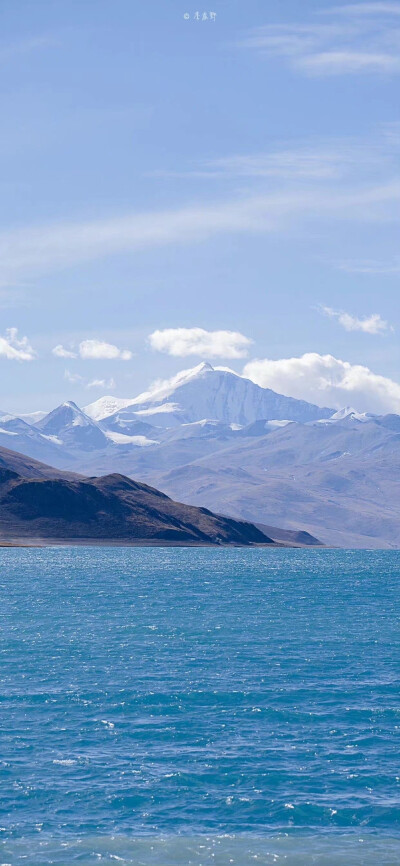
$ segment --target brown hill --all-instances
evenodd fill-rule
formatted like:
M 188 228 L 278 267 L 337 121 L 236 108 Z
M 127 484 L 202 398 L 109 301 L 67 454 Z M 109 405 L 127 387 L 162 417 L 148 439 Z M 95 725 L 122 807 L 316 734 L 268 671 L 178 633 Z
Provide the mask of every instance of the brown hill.
M 217 545 L 226 544 L 248 545 L 253 544 L 273 544 L 272 540 L 252 524 L 216 515 L 206 509 L 180 504 L 159 491 L 121 475 L 113 474 L 97 478 L 80 478 L 67 473 L 59 473 L 51 468 L 16 453 L 0 449 L 0 541 L 69 541 L 73 542 Z

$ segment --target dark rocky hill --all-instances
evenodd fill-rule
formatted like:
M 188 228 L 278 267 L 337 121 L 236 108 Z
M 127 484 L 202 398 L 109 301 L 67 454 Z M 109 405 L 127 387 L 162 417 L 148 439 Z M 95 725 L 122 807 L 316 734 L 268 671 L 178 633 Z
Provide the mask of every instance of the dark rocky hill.
M 108 542 L 211 545 L 232 544 L 273 544 L 272 540 L 253 524 L 216 515 L 206 509 L 181 504 L 155 489 L 118 474 L 112 474 L 97 478 L 80 478 L 64 473 L 63 477 L 52 469 L 29 458 L 1 449 L 0 456 L 0 540 L 4 542 L 15 541 L 84 541 L 102 543 Z

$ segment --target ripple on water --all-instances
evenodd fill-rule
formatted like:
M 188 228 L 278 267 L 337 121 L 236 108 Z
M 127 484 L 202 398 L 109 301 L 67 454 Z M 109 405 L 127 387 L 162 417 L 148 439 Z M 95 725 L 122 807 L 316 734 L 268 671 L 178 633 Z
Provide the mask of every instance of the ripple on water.
M 51 863 L 131 862 L 164 864 L 246 863 L 400 864 L 398 736 L 400 731 L 399 670 L 400 558 L 398 552 L 61 548 L 36 550 L 2 549 L 0 567 L 0 692 L 2 724 L 0 731 L 1 834 L 4 846 L 1 863 L 40 865 Z

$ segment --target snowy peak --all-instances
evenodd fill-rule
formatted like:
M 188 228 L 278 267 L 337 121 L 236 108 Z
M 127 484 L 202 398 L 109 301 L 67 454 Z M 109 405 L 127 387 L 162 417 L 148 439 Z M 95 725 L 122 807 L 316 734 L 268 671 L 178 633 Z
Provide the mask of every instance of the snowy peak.
M 331 417 L 330 421 L 339 421 L 352 420 L 356 421 L 365 422 L 372 419 L 377 416 L 371 413 L 361 413 L 351 407 L 345 407 L 335 412 Z
M 53 434 L 57 434 L 60 430 L 70 426 L 88 426 L 93 423 L 89 417 L 72 401 L 67 401 L 57 407 L 53 410 L 40 421 L 36 425 L 39 429 L 47 433 Z
M 85 450 L 105 447 L 108 442 L 107 438 L 95 422 L 90 418 L 72 401 L 68 401 L 59 406 L 37 423 L 36 427 L 45 435 L 57 438 L 58 443 L 78 447 Z
M 357 411 L 352 407 L 347 406 L 342 408 L 334 413 L 331 417 L 332 420 L 341 420 L 355 413 Z
M 160 405 L 166 402 L 174 403 L 175 399 L 170 399 L 179 389 L 195 383 L 204 383 L 206 376 L 208 384 L 211 382 L 211 377 L 218 372 L 208 362 L 203 362 L 193 368 L 181 371 L 179 373 L 167 380 L 157 380 L 149 390 L 138 395 L 132 402 L 132 406 L 139 406 L 151 404 L 156 405 Z
M 193 368 L 182 371 L 170 379 L 156 382 L 148 391 L 141 394 L 120 412 L 120 416 L 129 412 L 155 425 L 166 427 L 184 423 L 192 423 L 205 418 L 220 421 L 226 424 L 237 424 L 245 426 L 257 420 L 284 420 L 304 422 L 330 417 L 333 409 L 323 409 L 303 401 L 277 394 L 269 389 L 265 389 L 227 368 L 213 368 L 209 363 L 203 363 Z
M 203 362 L 193 368 L 184 370 L 167 380 L 156 380 L 148 390 L 130 399 L 106 396 L 84 407 L 83 411 L 91 418 L 96 421 L 100 421 L 111 416 L 120 411 L 130 407 L 133 412 L 137 408 L 141 415 L 147 410 L 150 415 L 152 411 L 151 407 L 158 407 L 158 412 L 171 413 L 180 409 L 169 398 L 179 388 L 195 380 L 202 378 L 206 375 L 215 373 L 218 368 L 213 368 L 209 362 Z M 234 377 L 238 375 L 229 370 Z
M 99 421 L 114 414 L 120 410 L 123 409 L 132 404 L 132 399 L 117 398 L 113 396 L 105 396 L 88 405 L 83 408 L 83 412 L 90 418 L 95 421 Z
M 55 463 L 59 455 L 59 445 L 62 444 L 56 437 L 40 431 L 37 426 L 28 423 L 20 417 L 9 414 L 3 414 L 0 420 L 0 446 L 8 448 L 14 451 L 29 455 L 44 462 Z
M 48 413 L 45 411 L 38 410 L 30 413 L 24 413 L 17 415 L 20 419 L 31 425 L 35 424 L 44 418 Z
M 12 415 L 8 415 L 4 414 L 0 419 L 0 423 L 2 431 L 5 432 L 14 433 L 20 435 L 27 434 L 31 432 L 36 432 L 33 427 L 20 418 Z
M 214 370 L 213 366 L 208 362 L 202 362 L 190 371 L 193 375 L 197 375 L 206 372 L 213 372 Z
M 158 380 L 146 391 L 131 400 L 105 397 L 84 408 L 87 417 L 103 422 L 103 427 L 111 424 L 114 430 L 116 412 L 122 425 L 125 418 L 131 422 L 141 420 L 153 425 L 166 428 L 198 421 L 205 418 L 225 423 L 246 426 L 257 420 L 296 421 L 304 423 L 322 418 L 328 418 L 332 415 L 333 409 L 322 409 L 310 403 L 281 395 L 260 386 L 227 368 L 213 366 L 206 361 L 192 368 L 184 370 L 167 380 Z

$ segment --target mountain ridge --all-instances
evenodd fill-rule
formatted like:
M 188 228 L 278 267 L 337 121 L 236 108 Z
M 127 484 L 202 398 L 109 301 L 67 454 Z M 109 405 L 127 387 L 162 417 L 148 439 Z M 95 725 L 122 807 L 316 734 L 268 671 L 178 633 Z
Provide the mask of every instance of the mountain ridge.
M 58 468 L 86 476 L 118 472 L 160 488 L 176 499 L 268 526 L 280 526 L 287 531 L 305 530 L 334 546 L 400 546 L 400 490 L 396 482 L 399 459 L 400 416 L 392 414 L 381 416 L 358 412 L 349 406 L 337 411 L 317 407 L 299 402 L 259 387 L 229 370 L 202 364 L 154 386 L 126 406 L 97 422 L 87 413 L 98 401 L 83 410 L 71 401 L 64 403 L 33 425 L 9 415 L 0 417 L 0 443 Z M 268 417 L 259 417 L 265 409 Z

